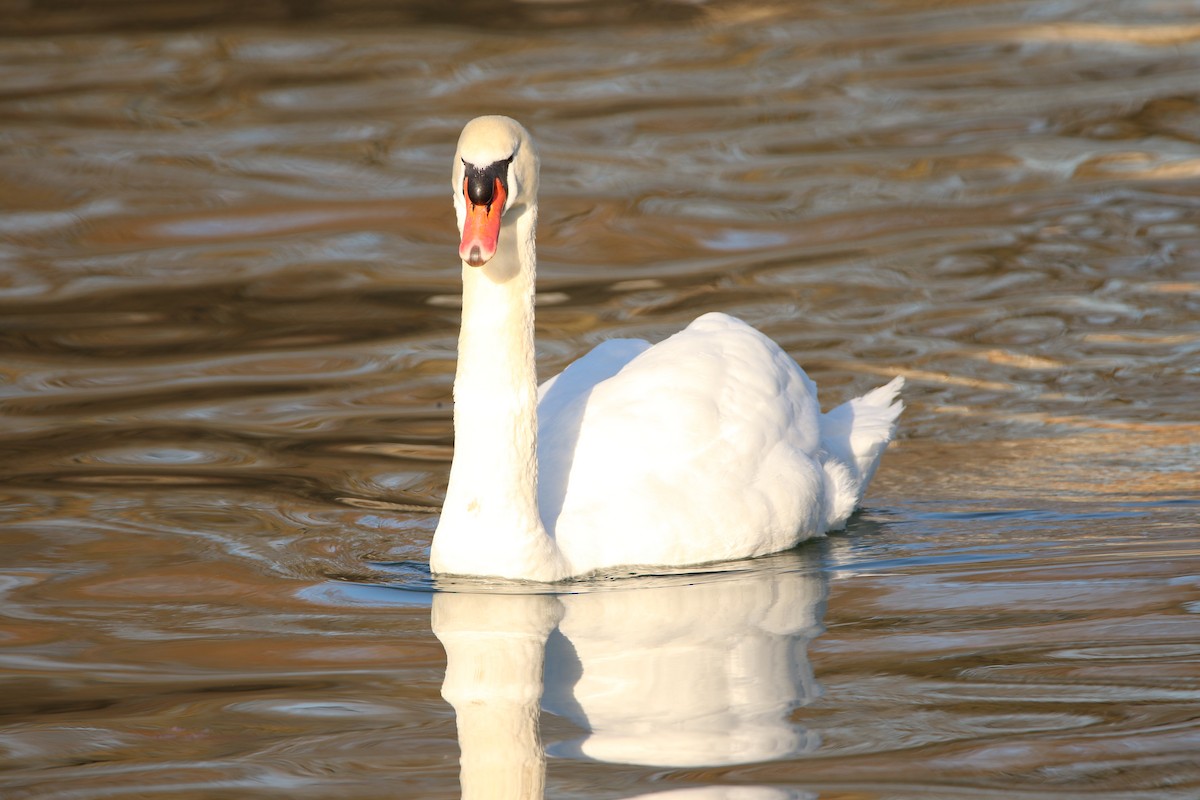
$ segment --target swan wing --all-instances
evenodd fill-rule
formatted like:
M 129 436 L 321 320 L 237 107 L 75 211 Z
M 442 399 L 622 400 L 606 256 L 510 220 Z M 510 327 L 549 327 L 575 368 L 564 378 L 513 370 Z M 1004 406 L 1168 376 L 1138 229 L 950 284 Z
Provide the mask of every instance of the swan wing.
M 597 385 L 612 378 L 640 354 L 652 347 L 647 341 L 634 339 L 616 339 L 603 342 L 558 374 L 544 382 L 538 389 L 538 501 L 543 520 L 556 519 L 561 511 L 579 432 L 591 393 Z
M 539 495 L 543 519 L 574 571 L 586 571 L 624 565 L 683 565 L 745 557 L 786 549 L 798 540 L 824 532 L 824 474 L 820 462 L 820 416 L 815 385 L 780 347 L 746 323 L 724 314 L 712 312 L 654 347 L 641 345 L 598 355 L 595 361 L 616 368 L 600 380 L 572 382 L 571 367 L 545 389 L 539 411 Z
M 574 362 L 562 372 L 550 378 L 538 387 L 539 414 L 558 414 L 572 404 L 578 397 L 587 393 L 597 384 L 613 376 L 638 355 L 651 347 L 649 342 L 636 339 L 615 339 L 602 342 L 587 354 Z

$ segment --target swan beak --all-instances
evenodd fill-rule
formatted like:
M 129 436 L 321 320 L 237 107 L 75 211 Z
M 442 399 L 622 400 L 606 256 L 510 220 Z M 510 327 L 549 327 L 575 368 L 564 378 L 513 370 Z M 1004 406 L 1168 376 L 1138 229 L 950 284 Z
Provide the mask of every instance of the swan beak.
M 462 237 L 459 250 L 461 260 L 473 267 L 483 267 L 495 254 L 500 232 L 501 218 L 507 197 L 505 186 L 500 178 L 496 176 L 490 202 L 483 204 L 475 204 L 471 199 L 469 179 L 464 179 L 464 195 L 466 202 L 466 215 L 462 230 Z

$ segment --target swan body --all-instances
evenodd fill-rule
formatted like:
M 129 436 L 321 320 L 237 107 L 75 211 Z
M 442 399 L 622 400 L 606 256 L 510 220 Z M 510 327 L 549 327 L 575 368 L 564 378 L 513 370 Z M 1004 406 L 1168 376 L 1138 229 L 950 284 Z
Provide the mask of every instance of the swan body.
M 533 333 L 538 159 L 528 132 L 512 119 L 492 116 L 475 119 L 464 128 L 455 158 L 453 184 L 463 266 L 463 315 L 454 392 L 456 445 L 445 502 L 431 549 L 431 569 L 437 573 L 554 581 L 610 569 L 691 565 L 763 555 L 842 527 L 860 501 L 896 426 L 902 377 L 822 415 L 815 384 L 777 344 L 745 322 L 721 313 L 704 314 L 680 332 L 655 345 L 639 340 L 607 341 L 537 388 Z

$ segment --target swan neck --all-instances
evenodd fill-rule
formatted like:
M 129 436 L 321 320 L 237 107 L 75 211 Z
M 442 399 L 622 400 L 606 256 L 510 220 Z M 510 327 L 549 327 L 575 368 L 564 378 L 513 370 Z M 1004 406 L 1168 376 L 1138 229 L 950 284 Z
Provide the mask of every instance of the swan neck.
M 509 210 L 516 220 L 502 229 L 496 255 L 480 269 L 463 264 L 463 308 L 454 391 L 455 450 L 445 504 L 431 554 L 432 567 L 439 572 L 545 580 L 562 578 L 554 546 L 541 523 L 537 502 L 537 391 L 534 334 L 534 290 L 536 259 L 533 236 L 535 208 Z

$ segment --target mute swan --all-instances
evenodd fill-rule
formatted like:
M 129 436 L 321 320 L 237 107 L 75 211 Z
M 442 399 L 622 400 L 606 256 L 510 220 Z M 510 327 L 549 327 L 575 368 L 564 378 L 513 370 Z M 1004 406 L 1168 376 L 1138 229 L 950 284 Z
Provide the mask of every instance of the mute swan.
M 536 381 L 534 335 L 535 236 L 539 162 L 531 137 L 516 120 L 487 115 L 470 121 L 461 132 L 453 167 L 452 190 L 461 240 L 463 299 L 454 399 L 455 449 L 444 506 L 431 547 L 432 572 L 553 582 L 606 569 L 694 565 L 769 554 L 842 526 L 858 504 L 891 436 L 903 403 L 893 402 L 904 382 L 902 377 L 821 415 L 815 384 L 778 345 L 738 318 L 710 312 L 655 346 L 639 340 L 606 341 L 538 388 Z

